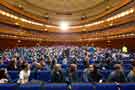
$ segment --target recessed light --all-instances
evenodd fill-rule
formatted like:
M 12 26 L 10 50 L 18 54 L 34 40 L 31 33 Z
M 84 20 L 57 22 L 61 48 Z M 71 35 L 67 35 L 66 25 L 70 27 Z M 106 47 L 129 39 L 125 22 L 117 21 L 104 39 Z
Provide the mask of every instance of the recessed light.
M 59 25 L 60 29 L 65 31 L 66 30 L 70 29 L 69 28 L 69 23 L 65 21 L 61 21 Z

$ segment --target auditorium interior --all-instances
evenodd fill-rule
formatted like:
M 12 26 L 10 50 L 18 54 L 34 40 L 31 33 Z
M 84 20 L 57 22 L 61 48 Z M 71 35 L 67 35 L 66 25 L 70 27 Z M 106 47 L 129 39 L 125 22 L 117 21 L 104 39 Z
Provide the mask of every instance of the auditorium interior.
M 0 0 L 0 90 L 135 90 L 135 0 Z

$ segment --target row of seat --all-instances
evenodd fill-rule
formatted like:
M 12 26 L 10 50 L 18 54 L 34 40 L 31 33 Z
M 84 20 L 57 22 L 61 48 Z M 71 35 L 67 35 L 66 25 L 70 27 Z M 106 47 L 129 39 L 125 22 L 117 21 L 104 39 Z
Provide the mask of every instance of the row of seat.
M 130 64 L 123 64 L 123 68 L 126 70 L 131 70 L 132 68 L 131 62 Z M 84 64 L 79 64 L 78 66 L 77 64 L 77 69 L 80 70 L 84 70 L 85 68 Z M 64 69 L 66 69 L 70 66 L 66 65 L 62 65 L 63 70 Z M 113 70 L 113 67 L 112 68 Z
M 47 82 L 50 82 L 51 80 L 51 72 L 49 71 L 36 71 L 38 72 L 34 71 L 36 72 L 32 71 L 30 76 L 30 80 L 39 80 Z M 13 79 L 13 81 L 18 79 L 19 77 L 19 72 L 17 71 L 9 71 L 8 73 L 11 78 L 12 81 Z M 111 71 L 109 70 L 103 70 L 105 71 L 101 71 L 101 73 L 103 77 L 104 80 L 106 80 L 109 75 Z M 78 70 L 78 72 L 77 72 L 79 77 L 79 81 L 82 82 L 83 82 L 82 75 L 83 77 L 83 71 L 82 70 Z M 129 72 L 130 71 L 125 71 L 126 76 Z M 66 73 L 65 71 L 64 73 Z
M 130 64 L 123 64 L 124 69 L 127 70 L 131 70 L 132 69 L 132 65 Z M 81 64 L 77 66 L 77 69 L 80 70 L 84 70 L 85 68 L 86 67 L 82 64 Z M 67 70 L 69 66 L 70 65 L 62 65 L 62 69 L 65 70 Z M 0 65 L 0 68 L 7 68 L 7 66 L 5 65 Z M 113 68 L 112 67 L 112 69 L 113 69 Z
M 71 89 L 70 90 L 130 90 L 135 90 L 135 83 L 131 83 L 119 84 L 119 85 L 114 83 L 112 84 L 99 84 L 83 83 L 76 83 L 71 85 Z M 68 90 L 70 89 L 68 89 L 68 85 L 64 83 L 60 84 L 55 84 L 51 83 L 53 84 L 27 84 L 23 85 L 11 84 L 0 84 L 0 90 Z

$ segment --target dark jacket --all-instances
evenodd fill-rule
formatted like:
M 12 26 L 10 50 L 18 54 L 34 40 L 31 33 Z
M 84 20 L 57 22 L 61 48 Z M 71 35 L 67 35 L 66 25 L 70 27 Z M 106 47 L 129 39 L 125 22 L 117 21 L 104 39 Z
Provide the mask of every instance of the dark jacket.
M 97 71 L 98 72 L 89 72 L 87 78 L 88 76 L 88 81 L 91 82 L 98 82 L 102 79 L 102 75 Z
M 77 72 L 73 72 L 67 71 L 66 76 L 70 82 L 79 82 L 79 78 Z
M 125 76 L 124 72 L 120 71 L 115 71 L 111 72 L 111 73 L 108 78 L 108 82 L 127 82 L 126 76 Z
M 51 81 L 57 83 L 59 83 L 64 82 L 64 76 L 62 71 L 57 71 L 59 72 L 53 71 L 51 77 Z

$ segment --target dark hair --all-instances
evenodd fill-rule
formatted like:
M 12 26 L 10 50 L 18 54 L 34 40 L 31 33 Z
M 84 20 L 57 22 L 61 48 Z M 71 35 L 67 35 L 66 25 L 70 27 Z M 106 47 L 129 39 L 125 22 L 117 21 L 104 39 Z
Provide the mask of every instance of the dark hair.
M 4 69 L 0 69 L 0 79 L 7 78 L 6 75 L 5 70 Z
M 94 71 L 93 72 L 93 73 L 97 73 L 97 68 L 95 64 L 93 64 Z
M 23 64 L 21 67 L 22 70 L 26 68 L 27 68 L 28 65 L 27 64 Z
M 121 69 L 121 65 L 119 64 L 115 64 L 114 66 L 114 70 L 116 70 Z

